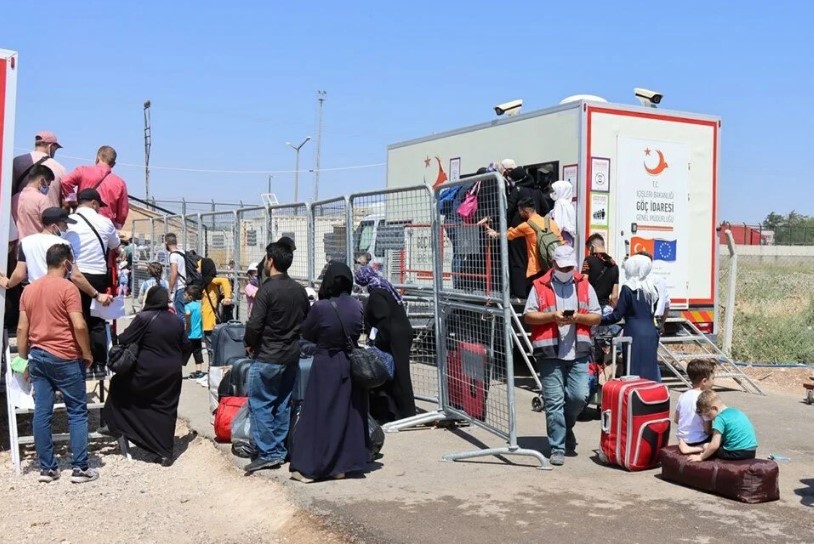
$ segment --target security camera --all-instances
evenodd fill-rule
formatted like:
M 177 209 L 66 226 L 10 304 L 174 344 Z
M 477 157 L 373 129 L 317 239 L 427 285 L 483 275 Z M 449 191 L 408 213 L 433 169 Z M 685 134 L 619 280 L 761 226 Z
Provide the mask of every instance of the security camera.
M 647 107 L 656 108 L 663 98 L 662 94 L 655 91 L 642 88 L 635 88 L 634 93 L 637 99 L 638 99 L 642 106 Z
M 520 111 L 523 104 L 523 99 L 518 99 L 506 103 L 500 104 L 494 107 L 494 110 L 497 116 L 501 116 L 505 114 L 510 117 L 519 114 Z

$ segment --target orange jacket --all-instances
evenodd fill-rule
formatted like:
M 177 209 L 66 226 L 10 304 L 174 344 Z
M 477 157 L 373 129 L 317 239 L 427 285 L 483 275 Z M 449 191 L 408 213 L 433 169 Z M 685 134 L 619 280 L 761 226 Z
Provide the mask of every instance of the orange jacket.
M 526 273 L 527 277 L 531 277 L 539 273 L 542 269 L 539 260 L 537 245 L 537 234 L 527 222 L 532 221 L 539 229 L 545 229 L 545 219 L 538 214 L 534 213 L 528 220 L 515 227 L 507 229 L 507 239 L 511 241 L 520 237 L 525 238 L 528 261 Z M 559 226 L 551 218 L 549 224 L 552 232 L 559 238 L 561 243 L 564 243 Z

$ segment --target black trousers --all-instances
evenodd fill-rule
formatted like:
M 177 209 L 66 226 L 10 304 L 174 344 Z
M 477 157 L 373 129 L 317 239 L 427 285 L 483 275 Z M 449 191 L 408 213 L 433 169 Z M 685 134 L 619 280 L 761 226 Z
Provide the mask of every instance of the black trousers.
M 90 315 L 90 309 L 92 298 L 84 293 L 81 293 L 81 298 L 83 314 L 89 330 L 91 349 L 95 363 L 106 365 L 107 359 L 107 338 L 105 324 L 105 320 Z M 108 287 L 109 278 L 107 274 L 84 274 L 91 286 L 101 293 L 105 293 Z
M 756 456 L 756 450 L 734 450 L 728 451 L 720 448 L 716 451 L 715 455 L 718 459 L 731 460 L 743 460 L 754 459 Z

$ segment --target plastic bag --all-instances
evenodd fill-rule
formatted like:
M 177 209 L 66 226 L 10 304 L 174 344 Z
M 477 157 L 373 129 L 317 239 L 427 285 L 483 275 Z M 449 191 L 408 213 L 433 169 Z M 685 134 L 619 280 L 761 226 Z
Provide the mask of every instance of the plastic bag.
M 249 411 L 249 404 L 247 401 L 238 411 L 232 420 L 231 431 L 232 442 L 239 441 L 251 442 L 251 433 Z

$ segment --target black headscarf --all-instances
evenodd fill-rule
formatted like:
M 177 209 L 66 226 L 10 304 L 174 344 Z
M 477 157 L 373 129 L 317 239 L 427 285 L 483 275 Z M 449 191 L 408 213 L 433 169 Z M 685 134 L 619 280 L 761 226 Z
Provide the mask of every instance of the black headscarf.
M 144 305 L 141 311 L 165 311 L 169 309 L 169 294 L 167 290 L 159 285 L 155 285 L 149 289 L 146 295 Z
M 338 296 L 342 293 L 351 294 L 353 283 L 353 273 L 349 267 L 343 262 L 337 260 L 333 260 L 328 263 L 318 294 L 320 300 L 326 299 Z M 340 288 L 337 284 L 339 278 L 343 278 L 347 280 Z
M 203 280 L 205 289 L 217 276 L 217 268 L 213 260 L 205 257 L 201 259 L 201 273 Z

